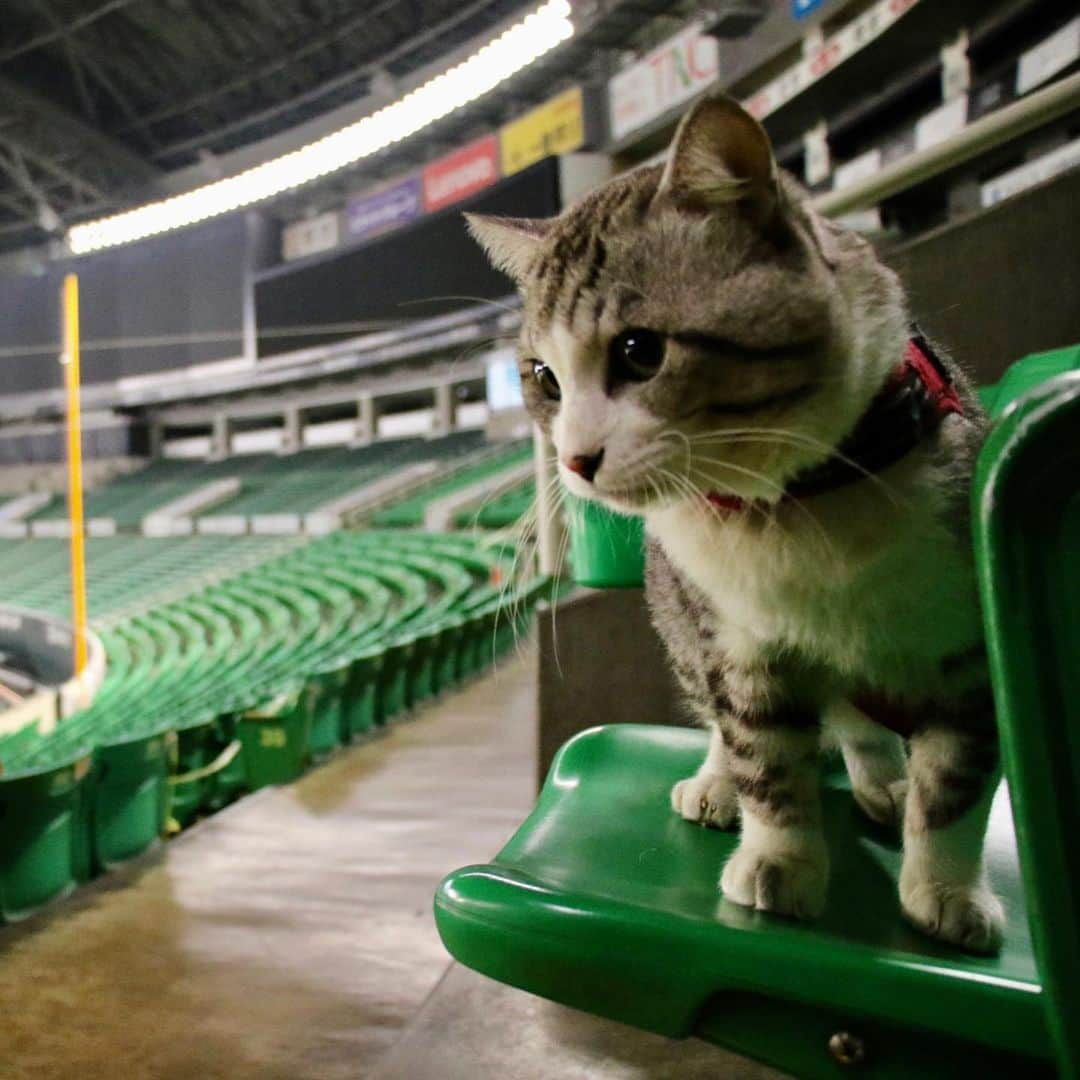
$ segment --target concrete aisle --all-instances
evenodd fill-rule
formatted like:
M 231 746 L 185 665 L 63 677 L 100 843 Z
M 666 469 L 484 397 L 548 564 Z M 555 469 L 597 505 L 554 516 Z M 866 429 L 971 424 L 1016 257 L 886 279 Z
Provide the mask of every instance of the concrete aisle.
M 494 854 L 533 802 L 534 677 L 532 653 L 367 745 L 350 749 L 288 788 L 266 790 L 225 810 L 170 843 L 163 851 L 99 882 L 30 922 L 0 931 L 0 1080 L 286 1080 L 334 1080 L 367 1076 L 441 977 L 449 962 L 434 929 L 431 906 L 434 889 L 445 871 Z
M 532 806 L 535 750 L 534 663 L 532 653 L 370 743 L 344 752 L 288 788 L 266 789 L 196 826 L 153 855 L 106 877 L 24 924 L 0 929 L 0 1080 L 485 1080 L 717 1080 L 761 1080 L 778 1075 L 697 1041 L 675 1042 L 570 1010 L 494 982 L 451 963 L 435 931 L 431 907 L 436 885 L 447 870 L 493 856 Z

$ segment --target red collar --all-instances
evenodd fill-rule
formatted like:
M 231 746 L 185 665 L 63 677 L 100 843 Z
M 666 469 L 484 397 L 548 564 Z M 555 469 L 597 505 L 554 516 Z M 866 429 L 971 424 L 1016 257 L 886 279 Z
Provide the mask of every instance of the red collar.
M 783 499 L 802 498 L 835 490 L 881 471 L 900 460 L 938 426 L 943 418 L 951 413 L 963 414 L 963 406 L 948 370 L 920 332 L 914 331 L 905 348 L 904 359 L 893 370 L 854 430 L 826 461 L 796 476 L 787 486 Z M 713 507 L 728 512 L 742 512 L 753 504 L 737 496 L 711 492 L 705 497 Z

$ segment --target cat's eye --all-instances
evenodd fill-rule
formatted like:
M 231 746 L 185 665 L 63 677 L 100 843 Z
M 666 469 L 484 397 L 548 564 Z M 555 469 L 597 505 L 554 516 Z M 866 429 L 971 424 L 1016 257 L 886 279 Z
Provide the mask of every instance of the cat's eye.
M 552 401 L 559 401 L 561 397 L 561 390 L 557 379 L 550 367 L 541 361 L 535 359 L 532 363 L 533 375 L 542 392 L 546 398 Z
M 622 332 L 612 339 L 609 354 L 612 375 L 616 378 L 635 381 L 644 381 L 653 377 L 663 364 L 666 347 L 665 338 L 654 331 L 642 328 L 632 328 Z

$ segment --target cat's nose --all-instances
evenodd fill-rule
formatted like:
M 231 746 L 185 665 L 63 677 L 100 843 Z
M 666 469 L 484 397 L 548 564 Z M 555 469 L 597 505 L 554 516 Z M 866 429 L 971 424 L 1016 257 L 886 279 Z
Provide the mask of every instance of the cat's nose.
M 579 475 L 587 481 L 592 482 L 601 465 L 604 455 L 604 451 L 603 448 L 593 454 L 575 455 L 564 461 L 565 466 L 571 471 Z

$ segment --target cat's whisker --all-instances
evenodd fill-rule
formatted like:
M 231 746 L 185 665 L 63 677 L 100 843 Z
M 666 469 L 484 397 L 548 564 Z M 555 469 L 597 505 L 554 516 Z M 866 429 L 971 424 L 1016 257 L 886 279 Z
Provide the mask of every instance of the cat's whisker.
M 717 445 L 751 443 L 757 442 L 796 446 L 817 450 L 857 470 L 863 478 L 874 484 L 898 509 L 911 509 L 907 501 L 901 498 L 894 487 L 846 455 L 840 453 L 823 441 L 807 435 L 782 429 L 733 429 L 725 432 L 709 432 L 685 437 L 693 443 L 704 443 Z
M 703 458 L 699 456 L 697 460 L 702 463 L 728 469 L 762 483 L 771 490 L 781 497 L 786 493 L 784 487 L 756 470 L 750 469 L 744 466 L 737 466 L 722 459 Z M 792 507 L 799 511 L 813 527 L 830 553 L 834 554 L 836 550 L 833 541 L 825 527 L 813 514 L 810 509 L 798 499 L 784 501 L 783 505 Z M 779 528 L 779 519 L 774 511 L 769 518 Z M 709 479 L 698 467 L 697 471 L 706 479 Z
M 558 597 L 563 569 L 569 549 L 570 535 L 569 529 L 564 529 L 557 550 L 553 577 L 552 592 L 553 601 L 551 605 L 552 619 L 552 649 L 556 670 L 562 678 L 563 674 L 559 649 L 558 622 Z

